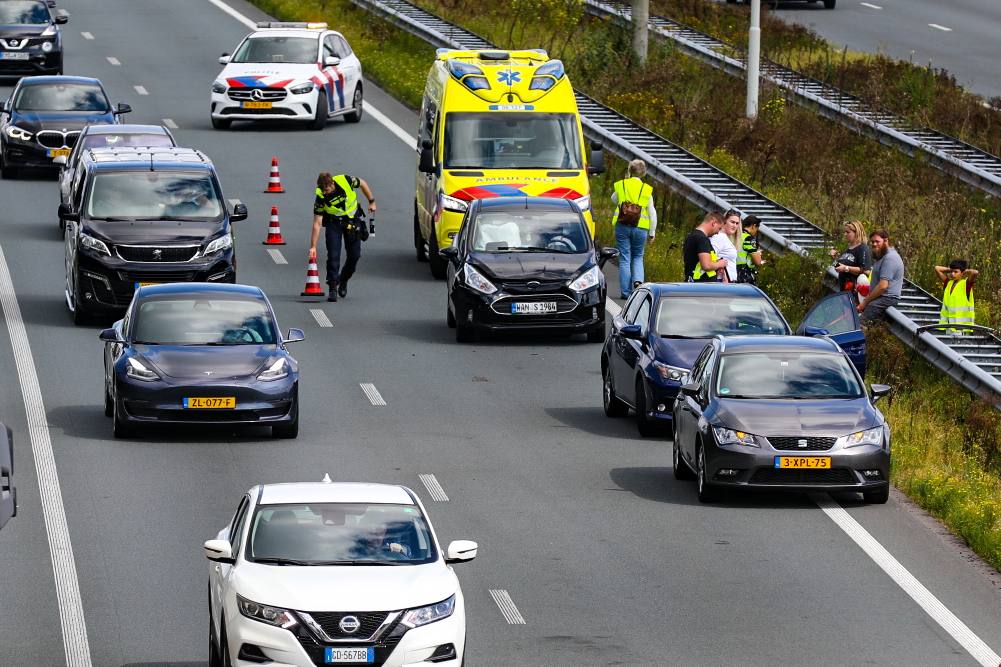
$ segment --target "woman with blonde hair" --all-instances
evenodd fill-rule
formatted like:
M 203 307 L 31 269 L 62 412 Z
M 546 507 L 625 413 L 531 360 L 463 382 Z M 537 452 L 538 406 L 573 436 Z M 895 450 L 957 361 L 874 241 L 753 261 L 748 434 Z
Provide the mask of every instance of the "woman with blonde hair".
M 724 215 L 724 223 L 721 231 L 709 238 L 718 258 L 727 260 L 726 268 L 722 273 L 724 282 L 737 283 L 737 271 L 738 249 L 742 241 L 741 217 L 739 212 L 734 209 L 730 209 Z
M 859 275 L 868 273 L 872 266 L 872 257 L 867 242 L 867 236 L 863 223 L 859 220 L 854 220 L 843 223 L 843 234 L 848 247 L 839 255 L 836 249 L 830 249 L 829 254 L 835 261 L 835 270 L 838 274 L 838 283 L 840 291 L 850 291 L 855 288 Z

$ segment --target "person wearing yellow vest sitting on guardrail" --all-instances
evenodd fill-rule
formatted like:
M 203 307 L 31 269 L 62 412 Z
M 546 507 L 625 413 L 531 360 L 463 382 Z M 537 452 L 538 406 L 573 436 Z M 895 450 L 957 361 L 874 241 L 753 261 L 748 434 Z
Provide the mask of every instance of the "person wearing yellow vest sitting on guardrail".
M 715 211 L 707 213 L 700 224 L 693 229 L 686 238 L 683 247 L 683 257 L 685 282 L 720 282 L 719 272 L 726 269 L 727 260 L 718 258 L 710 240 L 712 236 L 720 232 L 723 226 L 723 217 L 721 213 Z
M 615 182 L 612 198 L 615 209 L 612 222 L 619 254 L 619 269 L 620 297 L 624 299 L 630 295 L 634 286 L 644 282 L 644 269 L 643 260 L 647 238 L 652 243 L 655 239 L 657 220 L 652 187 L 641 180 L 648 170 L 644 161 L 637 159 L 629 163 L 627 178 Z
M 967 260 L 955 259 L 947 266 L 935 266 L 935 271 L 944 284 L 944 290 L 939 324 L 975 325 L 975 306 L 973 292 L 974 283 L 979 272 L 968 267 Z M 963 329 L 950 327 L 949 332 L 955 334 L 962 333 Z

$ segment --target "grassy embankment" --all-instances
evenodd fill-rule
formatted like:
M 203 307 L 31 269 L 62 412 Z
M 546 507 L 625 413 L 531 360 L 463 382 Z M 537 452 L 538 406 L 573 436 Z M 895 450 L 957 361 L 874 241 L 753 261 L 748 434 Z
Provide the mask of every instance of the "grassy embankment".
M 907 262 L 909 277 L 938 293 L 930 266 L 960 256 L 983 272 L 977 292 L 979 323 L 1001 324 L 1001 243 L 1001 212 L 998 203 L 922 164 L 853 134 L 783 101 L 774 89 L 763 89 L 759 122 L 744 122 L 742 83 L 683 56 L 658 40 L 652 41 L 649 62 L 643 67 L 631 62 L 628 33 L 611 23 L 586 18 L 575 0 L 510 0 L 486 7 L 452 0 L 419 0 L 421 4 L 505 47 L 543 47 L 566 62 L 574 85 L 692 151 L 832 232 L 838 221 L 856 217 L 890 230 Z M 1001 414 L 971 397 L 912 354 L 892 336 L 875 330 L 871 336 L 871 381 L 887 381 L 898 389 L 892 403 L 880 404 L 894 428 L 894 483 L 941 519 L 997 568 L 1001 566 Z M 890 98 L 895 111 L 990 147 L 998 141 L 998 116 L 957 91 L 946 74 L 876 58 L 842 56 L 811 33 L 767 20 L 766 54 L 829 79 L 885 105 Z M 349 36 L 365 67 L 367 76 L 412 107 L 418 106 L 433 48 L 341 0 L 253 0 L 264 10 L 284 20 L 326 20 Z M 700 213 L 667 189 L 657 188 L 660 233 L 647 255 L 648 279 L 680 279 L 680 242 Z M 795 256 L 775 257 L 761 276 L 761 283 L 794 324 L 821 291 L 816 265 Z M 674 16 L 731 41 L 742 28 L 741 9 L 687 0 L 654 2 L 658 12 Z M 609 220 L 611 183 L 623 172 L 623 163 L 612 159 L 606 175 L 591 180 L 598 220 Z M 607 243 L 612 238 L 608 223 L 600 223 L 597 236 Z

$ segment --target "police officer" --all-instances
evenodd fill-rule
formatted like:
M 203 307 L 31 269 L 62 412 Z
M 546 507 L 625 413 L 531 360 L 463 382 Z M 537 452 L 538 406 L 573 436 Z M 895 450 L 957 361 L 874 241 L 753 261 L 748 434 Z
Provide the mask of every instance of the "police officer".
M 368 210 L 373 213 L 377 210 L 374 196 L 368 184 L 365 180 L 345 174 L 332 175 L 327 172 L 321 172 L 317 179 L 316 197 L 314 203 L 314 216 L 309 253 L 309 260 L 316 262 L 317 252 L 316 248 L 321 226 L 324 228 L 327 253 L 326 278 L 329 291 L 327 301 L 336 302 L 339 295 L 344 298 L 347 293 L 347 283 L 353 274 L 360 256 L 362 237 L 356 230 L 365 222 L 358 219 L 364 217 L 358 205 L 358 198 L 354 188 L 360 188 L 368 201 Z M 340 253 L 342 238 L 346 254 L 344 266 L 340 270 Z

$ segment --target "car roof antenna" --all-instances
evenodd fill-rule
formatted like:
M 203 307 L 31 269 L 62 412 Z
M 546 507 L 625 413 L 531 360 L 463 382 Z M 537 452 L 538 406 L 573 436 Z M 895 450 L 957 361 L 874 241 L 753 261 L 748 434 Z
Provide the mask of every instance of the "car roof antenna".
M 325 473 L 325 474 L 321 482 L 326 483 L 332 483 L 332 481 L 329 475 L 329 473 Z

